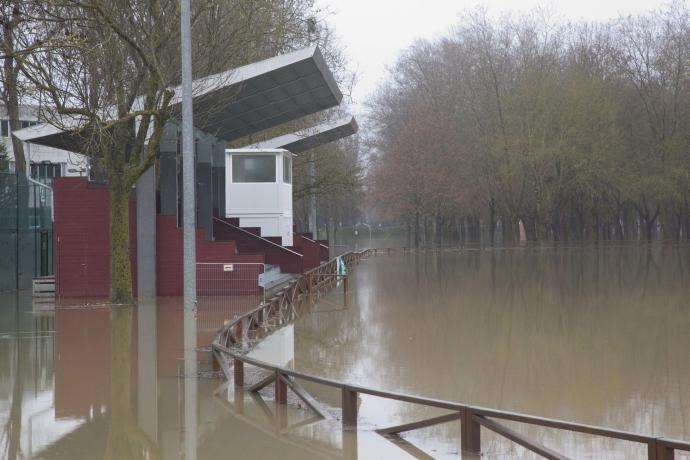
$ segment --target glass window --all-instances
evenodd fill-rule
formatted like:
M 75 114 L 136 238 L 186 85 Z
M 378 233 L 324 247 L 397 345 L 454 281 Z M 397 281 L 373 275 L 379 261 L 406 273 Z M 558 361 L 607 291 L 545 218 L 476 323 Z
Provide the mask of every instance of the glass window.
M 8 120 L 1 120 L 0 123 L 0 128 L 2 137 L 9 137 L 9 131 Z
M 30 174 L 31 178 L 43 183 L 51 183 L 54 178 L 62 176 L 62 164 L 58 163 L 33 163 L 33 161 L 30 165 Z
M 22 130 L 24 128 L 26 128 L 30 126 L 30 122 L 28 121 L 20 121 L 21 126 Z
M 292 180 L 291 161 L 291 157 L 284 155 L 283 158 L 283 179 L 284 183 L 289 184 L 291 184 Z
M 275 161 L 276 157 L 273 155 L 232 155 L 232 181 L 236 183 L 264 183 L 276 181 L 276 165 Z

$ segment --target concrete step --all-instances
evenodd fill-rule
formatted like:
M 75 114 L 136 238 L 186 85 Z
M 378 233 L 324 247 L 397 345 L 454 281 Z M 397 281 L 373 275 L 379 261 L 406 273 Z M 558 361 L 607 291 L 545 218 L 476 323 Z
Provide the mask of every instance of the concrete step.
M 268 273 L 277 274 L 281 273 L 280 271 L 280 267 L 277 265 L 269 264 L 265 264 L 264 267 L 264 273 Z
M 286 273 L 281 272 L 279 266 L 275 265 L 265 265 L 265 270 L 263 276 L 263 283 L 265 291 L 266 292 L 273 290 L 283 284 L 288 282 L 294 278 L 301 276 L 296 274 Z

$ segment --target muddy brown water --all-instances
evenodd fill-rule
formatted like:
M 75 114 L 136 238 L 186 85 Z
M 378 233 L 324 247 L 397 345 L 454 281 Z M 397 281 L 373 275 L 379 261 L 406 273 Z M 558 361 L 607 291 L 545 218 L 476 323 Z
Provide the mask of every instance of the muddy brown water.
M 313 312 L 273 334 L 253 352 L 256 357 L 326 377 L 391 390 L 690 441 L 690 248 L 686 246 L 634 246 L 626 245 L 425 252 L 374 257 L 355 268 L 347 307 L 343 306 L 342 292 L 334 291 L 320 300 Z M 256 305 L 258 298 L 202 299 L 197 315 L 184 315 L 178 298 L 161 298 L 135 308 L 84 307 L 35 305 L 24 295 L 0 296 L 0 458 L 92 459 L 147 458 L 174 459 L 459 458 L 459 421 L 407 433 L 402 444 L 378 436 L 373 429 L 418 420 L 438 413 L 432 409 L 365 396 L 359 398 L 360 430 L 342 432 L 338 418 L 339 393 L 304 383 L 332 416 L 325 421 L 310 420 L 310 411 L 291 405 L 284 413 L 273 406 L 270 389 L 260 399 L 224 386 L 210 372 L 208 354 L 185 346 L 185 329 L 188 343 L 206 346 L 223 321 Z M 572 458 L 645 459 L 645 448 L 637 444 L 509 423 L 511 427 Z M 534 458 L 527 451 L 482 431 L 483 458 Z

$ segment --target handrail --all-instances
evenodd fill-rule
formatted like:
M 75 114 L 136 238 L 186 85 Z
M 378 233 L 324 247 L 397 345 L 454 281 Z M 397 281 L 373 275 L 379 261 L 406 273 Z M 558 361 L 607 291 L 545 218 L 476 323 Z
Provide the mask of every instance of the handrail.
M 383 390 L 322 377 L 269 363 L 247 356 L 249 350 L 242 347 L 242 333 L 232 337 L 233 331 L 243 330 L 242 324 L 247 323 L 249 330 L 259 313 L 265 319 L 273 314 L 283 314 L 272 307 L 276 299 L 282 297 L 280 294 L 267 302 L 225 324 L 217 333 L 212 344 L 214 355 L 223 360 L 222 355 L 228 355 L 235 363 L 235 385 L 244 385 L 237 381 L 237 368 L 243 369 L 244 364 L 255 366 L 269 371 L 275 375 L 296 378 L 339 389 L 343 392 L 343 425 L 356 425 L 357 411 L 356 394 L 361 393 L 393 400 L 423 405 L 458 412 L 462 427 L 461 443 L 463 451 L 473 453 L 481 453 L 479 431 L 482 426 L 547 458 L 562 459 L 567 458 L 518 433 L 490 419 L 499 419 L 628 441 L 644 444 L 648 445 L 648 459 L 653 460 L 673 460 L 675 450 L 690 452 L 690 442 L 659 437 L 556 419 L 552 419 L 514 412 L 500 410 L 450 401 Z M 336 259 L 331 260 L 307 272 L 282 291 L 283 295 L 299 285 L 303 280 L 313 281 L 319 270 L 334 264 Z M 386 429 L 377 430 L 389 435 L 430 425 L 429 420 Z M 351 251 L 342 256 L 347 262 L 358 261 L 362 256 L 376 253 L 375 248 L 356 253 Z M 223 362 L 221 366 L 227 380 L 231 378 L 227 362 Z M 239 351 L 227 346 L 228 338 L 241 345 Z M 439 417 L 434 423 L 442 423 L 455 417 Z M 276 387 L 281 383 L 278 377 Z M 308 293 L 311 295 L 311 284 Z
M 295 255 L 302 257 L 302 255 L 297 252 L 283 246 L 265 238 L 248 231 L 238 226 L 233 225 L 226 221 L 218 218 L 214 216 L 213 219 L 243 233 L 255 239 L 258 239 L 269 244 L 273 246 L 289 252 Z
M 322 247 L 327 248 L 328 248 L 328 246 L 323 244 L 312 238 L 310 238 L 306 236 L 303 234 L 299 233 L 299 236 L 305 239 L 309 242 L 317 244 Z

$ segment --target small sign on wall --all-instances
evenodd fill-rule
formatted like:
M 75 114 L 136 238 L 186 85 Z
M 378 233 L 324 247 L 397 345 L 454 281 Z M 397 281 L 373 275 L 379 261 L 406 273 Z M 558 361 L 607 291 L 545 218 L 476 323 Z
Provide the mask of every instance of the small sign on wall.
M 226 272 L 232 272 L 234 269 L 234 264 L 223 264 L 223 271 Z

